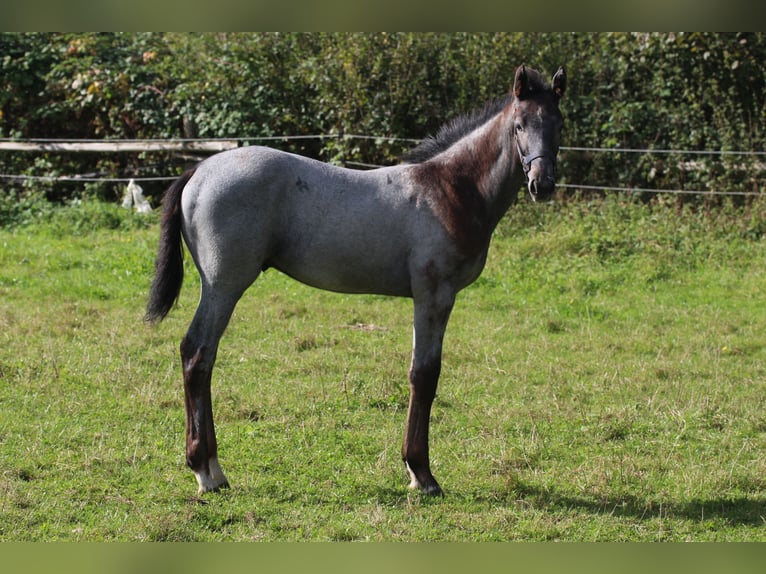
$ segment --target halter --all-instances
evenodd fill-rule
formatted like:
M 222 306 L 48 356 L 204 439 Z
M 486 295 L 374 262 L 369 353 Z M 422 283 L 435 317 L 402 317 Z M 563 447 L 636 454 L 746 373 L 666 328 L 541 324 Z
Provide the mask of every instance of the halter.
M 514 134 L 514 140 L 521 163 L 525 178 L 528 182 L 528 174 L 531 168 L 531 164 L 534 160 L 542 158 L 550 160 L 553 166 L 555 174 L 556 162 L 556 156 L 551 156 L 545 153 L 541 153 L 533 156 L 525 155 L 523 154 L 517 137 Z

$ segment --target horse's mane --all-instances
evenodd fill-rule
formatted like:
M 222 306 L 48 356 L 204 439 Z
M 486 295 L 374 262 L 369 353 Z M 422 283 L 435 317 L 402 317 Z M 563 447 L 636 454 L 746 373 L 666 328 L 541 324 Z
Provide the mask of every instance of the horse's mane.
M 444 124 L 434 136 L 429 136 L 414 148 L 404 154 L 401 158 L 403 162 L 413 164 L 425 162 L 451 147 L 451 146 L 477 128 L 490 120 L 503 110 L 513 100 L 513 94 L 509 93 L 470 112 L 456 117 Z M 549 87 L 540 73 L 527 67 L 527 72 L 530 90 L 534 92 L 542 92 L 549 89 Z

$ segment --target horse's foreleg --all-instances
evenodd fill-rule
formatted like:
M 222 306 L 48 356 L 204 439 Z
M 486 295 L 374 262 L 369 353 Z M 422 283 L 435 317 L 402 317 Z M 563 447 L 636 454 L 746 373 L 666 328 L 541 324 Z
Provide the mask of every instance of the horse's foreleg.
M 411 479 L 410 488 L 417 488 L 428 494 L 441 494 L 441 489 L 438 483 L 431 473 L 429 457 L 429 425 L 431 408 L 436 391 L 440 369 L 440 361 L 438 357 L 429 364 L 417 365 L 414 360 L 409 372 L 410 388 L 410 397 L 406 429 L 402 450 L 402 456 Z
M 402 449 L 402 456 L 411 479 L 410 487 L 419 489 L 427 494 L 440 495 L 442 491 L 438 483 L 431 473 L 429 457 L 429 428 L 431 408 L 436 392 L 440 372 L 443 337 L 455 297 L 451 295 L 445 297 L 440 301 L 434 297 L 425 302 L 415 301 L 415 319 L 412 361 L 409 373 L 410 397 L 408 413 Z
M 217 443 L 214 426 L 211 393 L 211 380 L 217 352 L 218 342 L 224 330 L 233 309 L 233 304 L 220 306 L 210 304 L 204 294 L 189 330 L 183 340 L 180 347 L 183 370 L 186 418 L 186 464 L 194 473 L 198 482 L 200 493 L 220 490 L 230 486 L 218 462 L 217 451 Z

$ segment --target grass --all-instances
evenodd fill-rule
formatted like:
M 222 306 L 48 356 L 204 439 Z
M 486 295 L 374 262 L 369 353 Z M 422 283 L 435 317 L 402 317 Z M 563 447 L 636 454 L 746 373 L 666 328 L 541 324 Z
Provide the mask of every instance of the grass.
M 184 467 L 183 399 L 177 348 L 196 304 L 198 279 L 190 267 L 179 306 L 158 328 L 141 322 L 155 251 L 158 223 L 106 206 L 87 204 L 55 211 L 40 221 L 0 232 L 0 540 L 177 540 L 532 540 L 605 541 L 762 540 L 766 518 L 766 304 L 765 204 L 692 211 L 612 200 L 544 206 L 516 205 L 497 231 L 484 275 L 460 295 L 446 337 L 444 365 L 432 424 L 432 466 L 447 495 L 435 500 L 408 490 L 399 452 L 406 408 L 412 308 L 410 300 L 332 294 L 308 288 L 270 270 L 243 297 L 222 343 L 213 388 L 221 461 L 234 488 L 221 494 L 197 497 L 194 476 Z

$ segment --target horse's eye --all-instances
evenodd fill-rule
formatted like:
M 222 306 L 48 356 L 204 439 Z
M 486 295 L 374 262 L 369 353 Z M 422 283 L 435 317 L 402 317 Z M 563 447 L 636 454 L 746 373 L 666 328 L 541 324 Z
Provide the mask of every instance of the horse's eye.
M 515 127 L 516 132 L 519 133 L 523 131 L 523 126 L 519 123 L 517 123 Z

